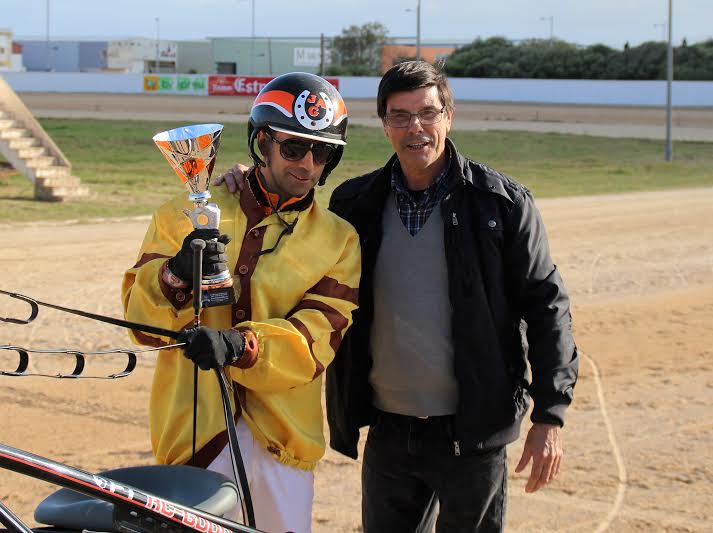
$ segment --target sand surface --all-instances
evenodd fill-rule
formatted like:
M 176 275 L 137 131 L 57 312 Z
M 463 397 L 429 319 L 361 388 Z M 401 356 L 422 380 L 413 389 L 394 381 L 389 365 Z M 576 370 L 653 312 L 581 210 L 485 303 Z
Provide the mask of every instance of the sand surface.
M 565 430 L 566 455 L 560 479 L 535 495 L 524 494 L 524 477 L 511 474 L 507 531 L 591 531 L 611 522 L 611 531 L 708 531 L 713 520 L 713 421 L 710 415 L 713 383 L 713 230 L 708 222 L 713 204 L 713 188 L 539 201 L 550 234 L 553 253 L 571 292 L 577 342 L 582 352 L 581 375 Z M 114 381 L 61 381 L 42 378 L 2 378 L 0 441 L 91 471 L 152 462 L 147 431 L 147 409 L 153 357 L 145 356 L 132 376 Z M 49 225 L 2 226 L 1 233 L 15 245 L 0 257 L 0 268 L 4 273 L 2 287 L 50 302 L 120 317 L 119 284 L 123 270 L 133 264 L 147 221 L 124 221 L 54 227 Z M 36 321 L 26 326 L 0 323 L 0 341 L 33 348 L 66 347 L 97 350 L 130 345 L 122 329 L 44 308 Z M 314 532 L 359 531 L 359 463 L 329 451 L 317 469 Z M 0 470 L 0 499 L 27 518 L 38 499 L 52 490 L 48 484 Z M 91 364 L 89 370 L 111 372 L 124 368 L 122 359 Z M 71 370 L 71 361 L 61 362 L 38 361 L 35 368 L 46 371 Z M 22 307 L 3 299 L 0 309 L 1 316 L 22 314 Z M 509 448 L 511 467 L 519 457 L 522 440 Z M 11 369 L 13 358 L 3 357 L 3 368 Z
M 511 473 L 507 532 L 672 531 L 710 531 L 713 520 L 713 421 L 710 404 L 713 399 L 713 272 L 713 188 L 690 190 L 544 200 L 538 202 L 549 231 L 552 251 L 572 297 L 576 339 L 582 355 L 580 378 L 564 432 L 566 450 L 560 478 L 533 496 L 524 493 L 525 476 Z M 79 381 L 0 377 L 0 441 L 90 471 L 151 463 L 147 409 L 154 357 L 146 354 L 131 377 L 110 381 Z M 24 293 L 41 300 L 113 316 L 121 316 L 119 291 L 122 272 L 133 264 L 148 221 L 133 219 L 83 224 L 10 226 L 0 222 L 0 233 L 9 244 L 0 256 L 1 288 Z M 122 329 L 43 308 L 36 322 L 23 326 L 0 322 L 0 342 L 35 348 L 70 348 L 98 350 L 130 346 Z M 315 533 L 360 531 L 359 463 L 329 451 L 317 468 L 313 529 Z M 55 487 L 0 469 L 0 500 L 32 523 L 32 508 Z M 72 359 L 34 359 L 33 368 L 45 372 L 70 371 Z M 108 373 L 123 369 L 124 359 L 115 357 L 88 365 L 87 372 Z M 0 316 L 23 315 L 27 308 L 2 298 Z M 616 113 L 593 114 L 580 108 L 575 116 L 587 116 L 616 127 Z M 508 449 L 512 469 L 519 459 L 523 438 Z M 93 100 L 98 113 L 110 113 L 115 100 Z M 532 109 L 517 105 L 507 113 L 525 121 Z M 12 370 L 16 358 L 0 354 L 0 370 Z M 649 113 L 634 110 L 640 125 L 646 127 Z M 84 98 L 53 100 L 78 107 Z M 701 127 L 692 114 L 687 126 Z M 563 112 L 555 108 L 539 112 Z

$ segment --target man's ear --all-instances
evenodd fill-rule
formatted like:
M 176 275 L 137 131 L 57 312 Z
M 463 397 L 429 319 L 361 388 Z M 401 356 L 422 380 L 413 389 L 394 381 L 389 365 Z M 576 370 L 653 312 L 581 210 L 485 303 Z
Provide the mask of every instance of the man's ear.
M 258 148 L 263 157 L 267 157 L 269 153 L 268 144 L 267 146 L 268 140 L 266 135 L 263 131 L 259 131 L 257 136 L 257 140 Z

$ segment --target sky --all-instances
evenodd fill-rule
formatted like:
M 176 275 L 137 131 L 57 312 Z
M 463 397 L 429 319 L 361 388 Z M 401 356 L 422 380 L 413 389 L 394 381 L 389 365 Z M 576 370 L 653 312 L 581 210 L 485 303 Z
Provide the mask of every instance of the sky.
M 386 26 L 391 37 L 415 37 L 417 31 L 416 0 L 327 0 L 305 3 L 291 0 L 0 0 L 0 29 L 10 29 L 16 38 L 45 38 L 47 33 L 47 8 L 49 4 L 49 38 L 98 38 L 145 37 L 155 39 L 158 34 L 162 40 L 198 39 L 208 37 L 250 37 L 253 33 L 259 37 L 337 36 L 348 26 L 378 21 Z M 553 37 L 584 45 L 600 43 L 621 49 L 626 41 L 632 46 L 647 41 L 664 39 L 669 0 L 429 0 L 421 0 L 421 40 L 449 43 L 499 36 L 514 40 L 530 38 L 549 38 L 551 22 Z M 684 37 L 690 44 L 713 38 L 713 0 L 671 0 L 673 4 L 673 42 L 679 44 Z

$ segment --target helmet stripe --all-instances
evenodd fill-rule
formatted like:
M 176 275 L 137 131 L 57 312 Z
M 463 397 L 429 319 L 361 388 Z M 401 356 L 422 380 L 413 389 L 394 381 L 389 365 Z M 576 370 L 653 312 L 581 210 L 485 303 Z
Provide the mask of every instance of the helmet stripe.
M 292 111 L 295 98 L 291 93 L 280 90 L 271 90 L 257 96 L 252 107 L 256 107 L 260 105 L 268 105 L 274 107 L 280 111 L 286 116 L 291 118 L 293 115 Z
M 347 117 L 347 110 L 344 102 L 342 98 L 333 99 L 334 109 L 334 115 L 333 126 L 338 125 L 341 121 Z

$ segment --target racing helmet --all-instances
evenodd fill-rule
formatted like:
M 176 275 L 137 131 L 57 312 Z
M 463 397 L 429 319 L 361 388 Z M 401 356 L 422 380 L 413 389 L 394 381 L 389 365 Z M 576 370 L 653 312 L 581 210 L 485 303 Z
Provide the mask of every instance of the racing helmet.
M 347 136 L 347 111 L 342 97 L 333 85 L 324 79 L 314 74 L 298 72 L 281 75 L 270 81 L 259 93 L 253 103 L 248 124 L 248 150 L 256 165 L 265 166 L 264 162 L 255 151 L 254 144 L 258 132 L 267 128 L 303 138 L 338 145 L 335 153 L 331 160 L 326 164 L 318 184 L 323 185 L 327 176 L 338 164 L 342 156 Z

